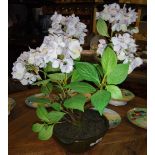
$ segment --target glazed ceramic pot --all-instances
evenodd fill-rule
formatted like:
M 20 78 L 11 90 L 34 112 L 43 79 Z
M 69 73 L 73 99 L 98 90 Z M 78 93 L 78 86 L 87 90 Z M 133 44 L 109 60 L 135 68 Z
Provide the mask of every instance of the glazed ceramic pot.
M 89 110 L 91 109 L 87 110 L 82 114 L 82 117 L 81 122 L 80 122 L 76 125 L 74 125 L 68 122 L 56 124 L 54 128 L 54 136 L 62 146 L 70 152 L 77 153 L 85 152 L 86 151 L 91 148 L 102 140 L 102 138 L 105 134 L 107 131 L 109 127 L 109 123 L 106 117 L 102 116 L 100 116 L 98 112 L 93 110 Z

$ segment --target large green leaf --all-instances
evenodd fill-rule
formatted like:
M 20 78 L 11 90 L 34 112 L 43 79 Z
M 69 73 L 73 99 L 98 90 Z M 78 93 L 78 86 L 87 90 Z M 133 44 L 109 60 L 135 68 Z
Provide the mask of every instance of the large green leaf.
M 95 66 L 87 62 L 80 62 L 76 63 L 76 68 L 79 74 L 84 80 L 91 81 L 98 85 L 100 83 L 98 74 L 96 69 Z
M 55 73 L 53 74 L 49 74 L 48 76 L 51 80 L 52 81 L 54 82 L 59 81 L 63 81 L 65 78 L 65 74 L 63 73 Z
M 92 104 L 95 108 L 100 114 L 101 116 L 103 113 L 103 111 L 105 107 L 106 107 L 109 102 L 111 98 L 111 95 L 108 91 L 104 90 L 99 90 L 99 91 L 92 95 L 91 98 L 91 102 Z
M 126 78 L 128 74 L 129 64 L 118 64 L 113 70 L 107 77 L 107 83 L 110 84 L 116 84 L 114 85 L 122 83 Z
M 59 103 L 52 103 L 51 106 L 54 110 L 61 111 L 62 109 L 61 104 Z
M 107 92 L 108 90 L 111 94 L 111 98 L 114 99 L 121 99 L 122 97 L 122 93 L 120 89 L 118 89 L 120 88 L 114 85 L 108 85 L 106 86 Z
M 48 119 L 49 119 L 51 123 L 56 123 L 60 121 L 63 117 L 65 114 L 65 113 L 57 111 L 52 111 L 48 113 Z
M 38 107 L 37 108 L 36 113 L 39 119 L 40 118 L 42 121 L 49 122 L 48 115 L 48 113 L 45 107 L 40 106 Z
M 96 89 L 92 86 L 89 84 L 85 82 L 73 82 L 65 86 L 65 88 L 69 88 L 79 93 L 92 93 L 96 91 Z
M 50 125 L 48 126 L 44 126 L 40 132 L 39 131 L 38 138 L 41 140 L 48 140 L 50 137 L 51 139 L 51 137 L 53 133 L 53 129 L 54 125 Z
M 73 72 L 71 80 L 71 82 L 81 81 L 84 80 L 80 75 L 76 69 L 73 71 Z
M 104 36 L 109 37 L 107 24 L 106 23 L 103 19 L 99 19 L 97 22 L 97 30 L 100 35 Z
M 109 47 L 107 47 L 103 53 L 102 55 L 101 62 L 103 69 L 107 75 L 116 67 L 117 63 L 117 57 L 114 51 Z
M 86 101 L 86 97 L 80 94 L 78 95 L 76 95 L 72 97 L 69 99 L 65 100 L 64 105 L 66 108 L 75 109 L 82 111 L 84 111 L 84 105 Z
M 40 132 L 44 126 L 44 124 L 43 124 L 36 123 L 32 125 L 32 131 L 35 132 Z

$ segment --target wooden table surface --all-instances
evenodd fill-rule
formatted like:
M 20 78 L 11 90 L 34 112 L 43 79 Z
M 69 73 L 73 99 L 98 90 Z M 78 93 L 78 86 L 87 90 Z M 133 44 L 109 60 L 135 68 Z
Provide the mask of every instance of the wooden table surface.
M 16 100 L 16 106 L 12 111 L 9 116 L 9 125 L 8 129 L 9 133 L 8 132 L 9 138 L 9 155 L 74 155 L 66 151 L 53 139 L 46 141 L 42 141 L 38 140 L 37 135 L 31 131 L 31 127 L 33 123 L 37 122 L 38 120 L 35 113 L 35 109 L 26 106 L 25 101 L 26 97 L 33 94 L 40 92 L 38 89 L 32 89 L 28 90 L 10 94 L 8 95 Z M 146 107 L 146 100 L 139 97 L 135 97 L 135 98 L 125 106 L 117 107 L 111 105 L 107 106 L 120 114 L 122 118 L 121 124 L 117 127 L 113 129 L 109 129 L 109 130 L 103 138 L 103 140 L 89 151 L 79 155 L 146 155 L 146 136 L 147 132 L 146 130 L 133 125 L 129 122 L 126 116 L 127 111 L 135 107 Z

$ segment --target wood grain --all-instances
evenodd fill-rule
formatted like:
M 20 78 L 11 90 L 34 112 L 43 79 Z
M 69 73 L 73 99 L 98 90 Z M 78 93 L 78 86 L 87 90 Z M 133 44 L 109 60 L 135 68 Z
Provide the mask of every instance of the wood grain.
M 9 117 L 9 155 L 75 155 L 72 153 L 70 153 L 63 149 L 53 138 L 47 141 L 39 141 L 36 134 L 31 131 L 32 124 L 38 121 L 38 119 L 35 114 L 35 109 L 27 107 L 24 102 L 27 96 L 40 92 L 38 89 L 30 89 L 32 90 L 23 91 L 16 93 L 8 95 L 16 100 L 16 105 Z M 122 119 L 121 124 L 117 127 L 108 131 L 101 142 L 87 152 L 78 155 L 146 155 L 146 135 L 147 133 L 145 129 L 142 129 L 131 124 L 126 118 L 126 114 L 128 110 L 134 107 L 146 107 L 146 101 L 140 97 L 136 97 L 135 99 L 130 102 L 125 106 L 119 107 L 109 106 L 107 107 L 117 111 L 121 115 Z M 65 130 L 64 133 L 65 135 Z

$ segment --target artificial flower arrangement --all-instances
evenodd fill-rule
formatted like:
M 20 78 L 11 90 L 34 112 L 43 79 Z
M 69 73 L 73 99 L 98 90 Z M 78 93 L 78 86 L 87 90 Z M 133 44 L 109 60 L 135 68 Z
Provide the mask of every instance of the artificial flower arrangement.
M 23 52 L 14 64 L 12 74 L 14 78 L 19 80 L 24 85 L 31 84 L 40 86 L 43 94 L 48 95 L 51 93 L 56 92 L 58 99 L 54 102 L 49 98 L 40 98 L 32 97 L 29 99 L 40 103 L 37 108 L 36 113 L 41 122 L 33 124 L 32 130 L 37 133 L 40 140 L 47 140 L 52 137 L 53 133 L 55 132 L 60 141 L 66 143 L 73 143 L 67 134 L 68 130 L 73 129 L 75 132 L 71 135 L 79 140 L 77 135 L 82 132 L 84 132 L 83 139 L 89 130 L 95 135 L 98 132 L 92 132 L 84 116 L 85 112 L 89 111 L 90 107 L 94 108 L 89 114 L 93 116 L 93 119 L 97 118 L 92 125 L 97 127 L 92 131 L 96 131 L 98 127 L 96 124 L 102 118 L 104 108 L 107 106 L 111 98 L 119 99 L 123 96 L 120 89 L 117 85 L 123 82 L 131 71 L 142 63 L 142 61 L 139 57 L 135 57 L 137 44 L 136 46 L 135 41 L 132 36 L 132 34 L 137 31 L 137 28 L 130 28 L 131 24 L 136 21 L 137 16 L 135 11 L 130 9 L 127 10 L 126 7 L 120 8 L 119 4 L 112 4 L 108 5 L 104 5 L 104 10 L 97 13 L 97 32 L 106 39 L 101 39 L 98 46 L 97 53 L 100 59 L 100 63 L 94 64 L 80 61 L 80 58 L 82 50 L 81 44 L 83 44 L 87 32 L 86 25 L 79 20 L 79 17 L 75 17 L 75 15 L 65 17 L 60 14 L 55 13 L 51 18 L 51 27 L 49 30 L 49 35 L 44 37 L 44 40 L 41 46 L 35 49 L 31 49 L 27 52 Z M 87 148 L 96 142 L 99 138 L 103 136 L 104 132 L 103 131 L 98 133 L 99 134 L 96 138 L 87 142 Z M 60 125 L 67 123 L 71 125 L 65 130 L 59 128 Z M 108 129 L 106 118 L 102 122 L 104 128 Z M 67 137 L 65 140 L 59 136 L 59 131 L 64 131 L 60 134 Z M 90 100 L 88 100 L 85 94 L 91 94 Z M 88 125 L 87 130 L 83 129 L 84 123 Z M 48 103 L 50 111 L 43 105 Z M 92 111 L 96 111 L 94 115 Z M 93 136 L 87 137 L 89 139 Z

